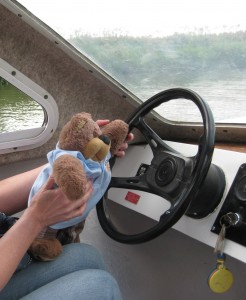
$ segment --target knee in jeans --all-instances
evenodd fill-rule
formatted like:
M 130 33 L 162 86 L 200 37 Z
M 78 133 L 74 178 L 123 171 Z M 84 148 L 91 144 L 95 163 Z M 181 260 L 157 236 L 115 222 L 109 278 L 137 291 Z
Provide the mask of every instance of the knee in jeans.
M 73 274 L 73 275 L 76 274 L 75 278 L 83 278 L 83 281 L 87 283 L 88 293 L 89 291 L 93 294 L 94 298 L 92 296 L 92 299 L 98 299 L 104 300 L 108 299 L 115 300 L 121 300 L 122 298 L 118 283 L 115 279 L 111 274 L 104 270 L 86 270 L 80 272 L 80 271 Z M 88 300 L 89 299 L 91 299 L 89 296 Z M 82 289 L 83 291 L 83 286 Z
M 64 251 L 63 249 L 64 254 L 69 253 L 69 257 L 71 257 L 71 261 L 75 262 L 77 265 L 81 264 L 82 268 L 86 262 L 87 268 L 95 269 L 100 269 L 104 270 L 105 269 L 105 265 L 102 257 L 98 251 L 97 249 L 90 245 L 81 243 L 71 243 L 73 244 L 65 245 L 64 247 Z

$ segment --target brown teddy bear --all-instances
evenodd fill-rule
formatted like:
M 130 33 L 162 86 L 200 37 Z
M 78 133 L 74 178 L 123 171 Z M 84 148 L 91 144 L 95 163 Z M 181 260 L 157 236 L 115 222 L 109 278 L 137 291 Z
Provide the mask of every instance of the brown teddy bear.
M 87 203 L 86 209 L 82 216 L 66 221 L 60 223 L 44 229 L 34 241 L 29 250 L 30 255 L 38 260 L 47 261 L 55 259 L 62 252 L 62 245 L 73 242 L 79 242 L 79 235 L 83 228 L 85 219 L 90 211 L 97 203 L 101 198 L 105 192 L 111 179 L 111 174 L 109 164 L 109 158 L 118 150 L 120 145 L 125 141 L 128 133 L 128 126 L 124 121 L 118 120 L 113 121 L 101 128 L 98 125 L 92 118 L 89 113 L 82 112 L 73 116 L 69 122 L 65 125 L 60 134 L 59 141 L 55 150 L 50 151 L 47 156 L 49 163 L 44 168 L 37 178 L 30 192 L 28 203 L 30 203 L 33 197 L 40 189 L 52 172 L 56 183 L 71 202 L 84 196 L 87 180 L 90 179 L 93 183 L 93 191 L 91 197 Z

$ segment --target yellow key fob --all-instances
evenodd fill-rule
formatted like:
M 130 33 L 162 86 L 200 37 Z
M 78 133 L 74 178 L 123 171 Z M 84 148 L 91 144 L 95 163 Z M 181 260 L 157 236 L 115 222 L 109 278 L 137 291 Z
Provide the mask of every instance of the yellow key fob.
M 216 293 L 223 293 L 229 290 L 231 287 L 233 283 L 234 279 L 232 273 L 226 268 L 222 265 L 219 265 L 211 274 L 208 279 L 208 284 L 211 290 Z

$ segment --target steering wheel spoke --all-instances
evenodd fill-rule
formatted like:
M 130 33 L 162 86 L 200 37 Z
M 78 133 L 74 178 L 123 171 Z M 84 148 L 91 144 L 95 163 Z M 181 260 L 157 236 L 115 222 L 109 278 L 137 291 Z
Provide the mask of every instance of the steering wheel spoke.
M 112 177 L 109 187 L 110 188 L 116 188 L 131 189 L 149 192 L 149 186 L 146 181 L 145 176 L 146 175 L 141 175 L 143 176 L 127 177 L 128 178 L 122 177 Z
M 167 145 L 145 121 L 143 117 L 141 115 L 138 120 L 131 124 L 131 126 L 133 126 L 139 130 L 144 137 L 146 141 L 150 146 L 154 155 L 159 152 L 162 152 L 167 151 L 171 153 L 175 153 L 180 154 L 179 152 L 175 150 L 171 147 Z

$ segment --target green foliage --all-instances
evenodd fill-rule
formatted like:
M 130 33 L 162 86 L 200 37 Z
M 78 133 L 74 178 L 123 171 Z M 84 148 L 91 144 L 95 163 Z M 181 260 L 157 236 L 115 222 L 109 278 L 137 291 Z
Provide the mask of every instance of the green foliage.
M 3 86 L 9 85 L 8 84 L 8 80 L 7 82 L 4 78 L 0 77 L 0 87 Z
M 162 38 L 142 37 L 136 37 L 109 35 L 102 37 L 95 37 L 87 35 L 77 35 L 70 38 L 70 42 L 89 58 L 124 85 L 133 91 L 136 85 L 140 86 L 150 82 L 152 86 L 161 84 L 168 86 L 175 82 L 175 84 L 185 84 L 188 82 L 205 78 L 210 81 L 216 78 L 224 79 L 235 74 L 240 75 L 240 72 L 246 70 L 246 32 L 241 31 L 234 33 L 210 34 L 175 34 L 171 36 Z

